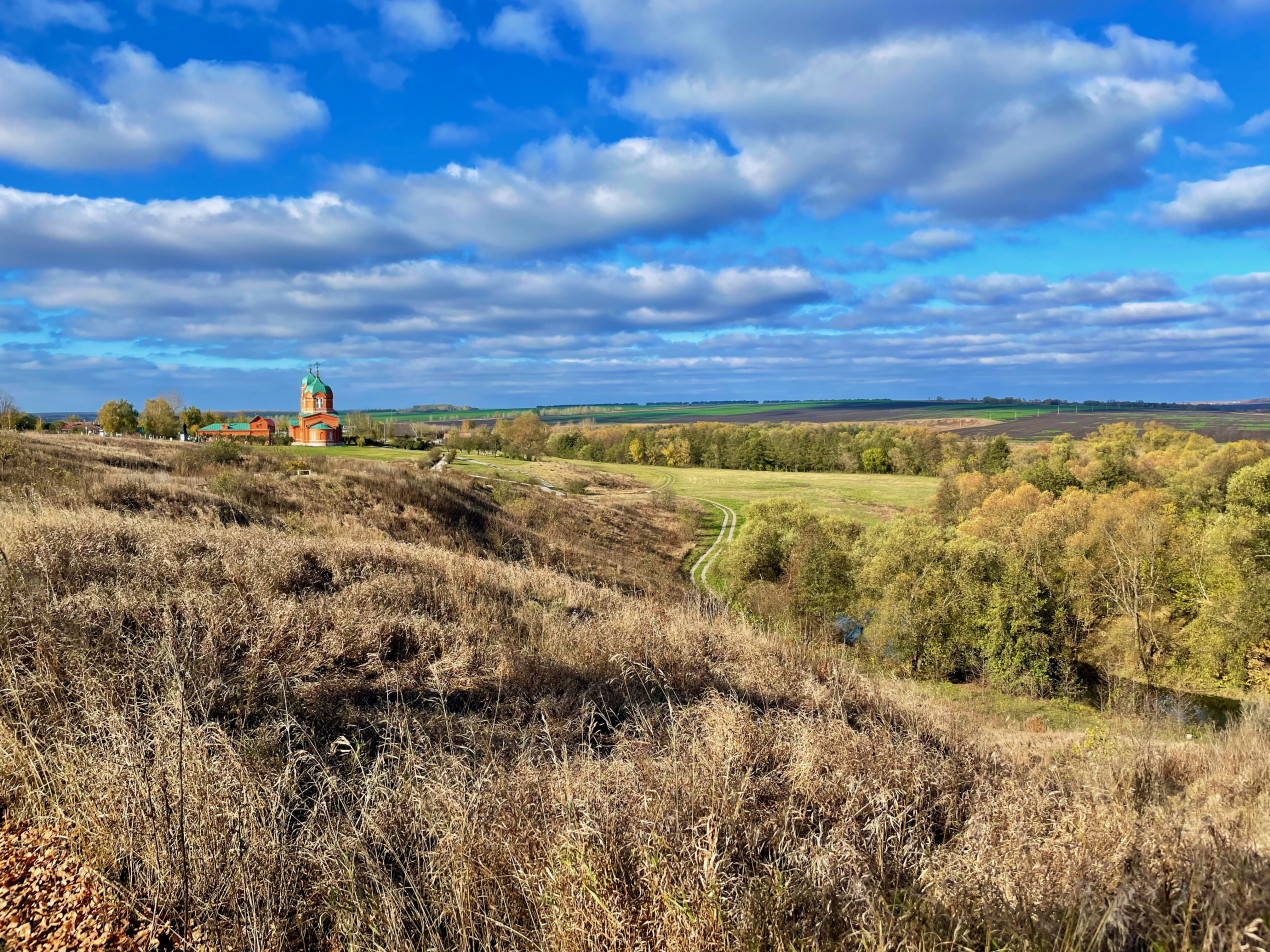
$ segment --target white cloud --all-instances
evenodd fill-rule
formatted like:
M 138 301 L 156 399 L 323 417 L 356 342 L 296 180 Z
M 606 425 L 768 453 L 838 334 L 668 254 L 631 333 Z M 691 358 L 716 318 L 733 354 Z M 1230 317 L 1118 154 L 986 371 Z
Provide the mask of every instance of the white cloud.
M 0 22 L 30 29 L 41 30 L 57 26 L 66 26 L 96 32 L 108 32 L 111 28 L 111 19 L 108 9 L 94 0 L 6 0 L 0 7 Z
M 738 218 L 771 210 L 775 203 L 744 176 L 740 163 L 710 142 L 633 138 L 606 145 L 564 136 L 521 150 L 514 166 L 487 160 L 471 166 L 452 164 L 436 172 L 398 177 L 371 170 L 349 173 L 340 184 L 344 193 L 378 205 L 386 204 L 431 249 L 475 248 L 490 256 L 512 256 L 609 244 L 620 237 L 698 234 Z
M 402 257 L 418 245 L 409 235 L 360 206 L 326 192 L 302 199 L 255 198 L 133 202 L 122 199 L 102 199 L 35 193 L 0 187 L 0 257 L 9 267 L 134 268 L 314 267 L 380 256 Z
M 970 220 L 1029 220 L 1078 209 L 1115 189 L 1137 184 L 1159 144 L 1161 122 L 1201 104 L 1224 101 L 1219 86 L 1193 76 L 1191 49 L 1142 38 L 1123 28 L 1110 28 L 1105 43 L 1091 43 L 1065 31 L 1036 29 L 1006 32 L 906 33 L 867 43 L 812 43 L 797 56 L 772 52 L 749 59 L 714 44 L 667 68 L 637 72 L 619 101 L 627 110 L 659 122 L 700 121 L 716 122 L 739 151 L 745 173 L 768 192 L 802 194 L 806 207 L 827 216 L 886 194 Z M 662 21 L 646 52 L 679 55 L 680 41 Z
M 1181 137 L 1175 137 L 1174 142 L 1180 154 L 1188 158 L 1225 162 L 1255 154 L 1257 150 L 1252 146 L 1246 143 L 1234 142 L 1228 142 L 1220 146 L 1206 146 L 1200 143 L 1187 140 Z
M 438 147 L 461 147 L 474 145 L 485 140 L 485 134 L 479 129 L 469 126 L 462 126 L 454 123 L 446 122 L 434 126 L 429 133 L 429 144 Z
M 757 215 L 774 207 L 741 176 L 735 161 L 712 144 L 632 139 L 604 146 L 565 137 L 523 151 L 516 166 L 489 161 L 470 166 L 452 164 L 432 173 L 396 177 L 368 167 L 344 170 L 336 190 L 302 198 L 223 198 L 147 202 L 42 194 L 0 187 L 0 259 L 9 267 L 173 267 L 216 268 L 258 265 L 299 269 L 473 249 L 492 258 L 606 245 L 631 235 L 698 234 L 743 215 Z
M 327 115 L 324 105 L 300 90 L 298 77 L 288 70 L 249 64 L 225 64 L 192 60 L 174 69 L 165 69 L 152 55 L 126 46 L 99 54 L 102 102 L 36 65 L 0 55 L 0 157 L 25 165 L 60 170 L 133 169 L 175 160 L 194 149 L 220 160 L 247 160 L 261 158 L 269 147 L 302 131 L 324 126 Z
M 1270 290 L 1270 272 L 1257 272 L 1240 275 L 1225 275 L 1217 277 L 1208 282 L 1208 287 L 1215 292 L 1221 294 L 1239 294 L 1262 293 Z
M 686 266 L 644 265 L 630 268 L 608 265 L 521 269 L 421 261 L 358 270 L 284 275 L 272 271 L 235 274 L 107 272 L 96 274 L 58 270 L 46 271 L 13 289 L 39 309 L 71 309 L 83 312 L 64 321 L 73 335 L 112 340 L 161 337 L 169 341 L 216 343 L 246 336 L 293 341 L 300 327 L 309 339 L 331 342 L 346 337 L 425 338 L 434 343 L 517 333 L 532 334 L 548 326 L 557 334 L 626 334 L 647 329 L 690 329 L 771 320 L 803 304 L 825 299 L 823 283 L 802 268 L 724 269 L 713 273 Z
M 1246 136 L 1259 136 L 1270 130 L 1270 109 L 1254 116 L 1245 122 L 1240 128 L 1240 132 Z
M 1220 12 L 1232 15 L 1255 15 L 1263 12 L 1270 11 L 1270 0 L 1208 0 L 1202 6 L 1207 9 L 1215 9 Z
M 1234 396 L 1261 364 L 1270 334 L 1257 301 L 1196 299 L 1154 273 L 1081 275 L 1054 283 L 1026 275 L 963 276 L 947 281 L 906 278 L 862 295 L 849 307 L 832 306 L 824 283 L 802 267 L 730 268 L 713 271 L 683 265 L 504 267 L 423 260 L 368 268 L 287 274 L 264 270 L 218 273 L 105 271 L 96 275 L 65 270 L 29 274 L 4 294 L 29 300 L 56 332 L 96 344 L 92 351 L 107 360 L 118 342 L 150 341 L 155 360 L 176 366 L 252 341 L 252 358 L 270 362 L 338 351 L 347 363 L 341 377 L 377 393 L 444 378 L 446 393 L 530 393 L 542 398 L 630 386 L 632 396 L 646 396 L 650 385 L 681 394 L 721 387 L 763 396 L 785 395 L 795 379 L 803 393 L 838 396 L 844 374 L 873 388 L 890 383 L 913 394 L 1000 391 L 1000 383 L 1027 369 L 1025 392 L 1060 386 L 1069 395 L 1106 396 L 1114 390 L 1090 391 L 1089 367 L 1098 366 L 1096 387 L 1119 387 L 1122 394 L 1142 397 L 1145 385 L 1165 379 L 1197 386 L 1197 397 L 1229 376 Z M 37 345 L 0 347 L 0 370 L 20 388 L 74 357 L 41 352 Z M 1231 276 L 1231 290 L 1268 285 L 1264 275 Z M 237 373 L 253 364 L 236 356 Z
M 869 42 L 889 33 L 963 28 L 967 23 L 988 27 L 1051 19 L 1075 5 L 1067 0 L 915 0 L 899 3 L 889 0 L 806 0 L 796 3 L 774 3 L 767 0 L 629 0 L 619 3 L 609 0 L 562 0 L 562 4 L 586 29 L 592 45 L 633 59 L 664 58 L 693 68 L 728 63 L 738 67 L 746 63 L 757 72 L 784 70 L 817 51 Z
M 560 50 L 552 31 L 552 23 L 546 12 L 540 8 L 528 9 L 505 7 L 499 11 L 490 27 L 481 33 L 481 42 L 488 47 L 506 50 L 526 52 L 545 59 L 558 55 Z
M 156 6 L 164 6 L 189 14 L 200 14 L 207 10 L 214 11 L 237 8 L 262 13 L 268 13 L 276 10 L 279 0 L 205 0 L 154 0 L 138 0 L 137 7 L 142 16 L 152 17 Z
M 1186 231 L 1200 232 L 1215 231 L 1237 231 L 1270 225 L 1270 166 L 1262 165 L 1235 170 L 1221 178 L 1180 183 L 1174 200 L 1159 207 L 1159 217 L 1164 223 Z
M 932 228 L 915 231 L 905 238 L 882 249 L 884 253 L 893 257 L 914 261 L 931 261 L 959 251 L 968 250 L 974 247 L 975 242 L 973 233 L 964 230 L 944 228 Z
M 403 45 L 422 50 L 432 50 L 446 48 L 454 45 L 465 37 L 466 33 L 453 15 L 435 0 L 382 0 L 379 9 L 380 18 L 384 30 Z

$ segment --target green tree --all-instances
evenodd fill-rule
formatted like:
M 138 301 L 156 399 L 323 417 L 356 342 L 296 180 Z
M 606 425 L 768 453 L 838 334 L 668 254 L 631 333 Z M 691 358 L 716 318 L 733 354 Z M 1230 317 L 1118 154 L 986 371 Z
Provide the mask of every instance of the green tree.
M 201 410 L 195 406 L 186 406 L 180 412 L 180 423 L 186 428 L 187 432 L 192 433 L 205 424 L 204 416 Z
M 1231 476 L 1227 485 L 1227 508 L 1234 510 L 1247 510 L 1264 515 L 1270 513 L 1270 459 L 1266 459 L 1239 470 Z
M 943 676 L 975 666 L 975 647 L 984 607 L 990 601 L 992 580 L 998 572 L 999 550 L 992 542 L 941 529 L 923 516 L 913 515 L 899 518 L 871 533 L 861 574 L 862 590 L 876 608 L 875 626 L 886 640 L 885 654 L 905 664 L 913 675 Z
M 985 473 L 992 475 L 1001 474 L 1008 467 L 1011 453 L 1008 440 L 1003 436 L 997 436 L 988 443 L 981 460 L 980 469 Z
M 863 451 L 860 456 L 862 469 L 869 473 L 887 473 L 890 467 L 886 451 L 880 447 L 873 447 Z
M 169 401 L 163 397 L 154 397 L 145 402 L 139 420 L 141 427 L 146 434 L 151 436 L 171 439 L 176 437 L 179 431 L 180 424 L 177 415 Z
M 98 412 L 98 423 L 105 432 L 116 435 L 125 434 L 134 434 L 137 430 L 139 422 L 137 411 L 131 403 L 122 399 L 106 402 Z

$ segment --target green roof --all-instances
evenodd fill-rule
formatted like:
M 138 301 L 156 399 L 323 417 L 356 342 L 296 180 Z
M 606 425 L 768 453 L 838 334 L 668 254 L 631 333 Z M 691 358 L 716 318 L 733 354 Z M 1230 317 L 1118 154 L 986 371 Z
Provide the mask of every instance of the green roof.
M 246 431 L 250 430 L 250 423 L 217 423 L 200 427 L 198 431 L 223 431 L 227 430 L 240 431 Z
M 299 419 L 304 420 L 316 416 L 331 416 L 337 419 L 339 418 L 339 414 L 332 410 L 320 410 L 307 413 L 302 413 Z
M 298 417 L 293 417 L 289 419 L 289 426 L 295 426 L 299 425 L 300 421 Z
M 330 429 L 334 429 L 328 425 L 324 423 L 319 422 L 311 427 L 311 429 L 332 430 Z
M 310 371 L 305 376 L 302 381 L 302 392 L 309 393 L 321 393 L 331 397 L 332 393 L 331 388 L 324 383 L 319 377 Z

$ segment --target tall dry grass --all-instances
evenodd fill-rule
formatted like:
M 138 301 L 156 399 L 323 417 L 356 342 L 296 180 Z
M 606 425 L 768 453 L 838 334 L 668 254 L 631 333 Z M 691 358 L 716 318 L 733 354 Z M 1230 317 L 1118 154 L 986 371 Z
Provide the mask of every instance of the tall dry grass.
M 527 498 L 522 514 L 451 478 L 335 463 L 311 480 L 287 479 L 266 459 L 218 468 L 172 450 L 61 442 L 24 443 L 22 463 L 0 467 L 0 803 L 15 816 L 58 823 L 119 887 L 179 926 L 209 926 L 228 947 L 390 949 L 1265 949 L 1270 891 L 1270 715 L 1256 710 L 1237 727 L 1197 743 L 990 733 L 971 718 L 945 719 L 895 686 L 861 679 L 833 648 L 784 640 L 699 604 L 668 578 L 675 553 L 664 537 L 635 555 L 624 550 L 665 532 L 627 524 L 667 513 L 595 508 L 596 500 Z

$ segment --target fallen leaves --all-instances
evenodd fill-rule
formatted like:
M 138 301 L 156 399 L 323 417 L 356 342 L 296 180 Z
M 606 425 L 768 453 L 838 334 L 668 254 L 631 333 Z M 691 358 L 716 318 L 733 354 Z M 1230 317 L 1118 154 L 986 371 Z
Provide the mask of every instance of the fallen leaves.
M 103 950 L 107 952 L 132 952 L 180 947 L 166 929 L 141 922 L 107 893 L 91 870 L 76 858 L 64 838 L 49 829 L 0 825 L 0 951 L 9 952 L 66 952 L 70 950 Z

